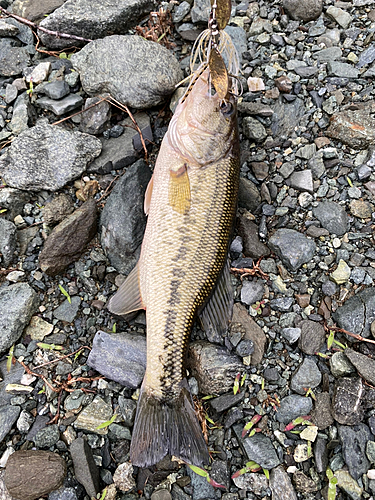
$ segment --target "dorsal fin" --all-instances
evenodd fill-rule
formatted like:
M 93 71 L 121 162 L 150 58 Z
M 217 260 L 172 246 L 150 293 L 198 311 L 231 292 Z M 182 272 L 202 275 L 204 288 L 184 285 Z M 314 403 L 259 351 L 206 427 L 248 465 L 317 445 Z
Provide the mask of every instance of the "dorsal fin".
M 154 174 L 153 174 L 147 186 L 145 194 L 144 205 L 144 211 L 146 215 L 148 215 L 150 207 L 151 199 L 153 188 L 153 180 Z
M 116 293 L 110 300 L 108 304 L 108 309 L 113 315 L 123 316 L 139 309 L 145 309 L 145 306 L 142 300 L 139 282 L 139 268 L 138 263 L 136 265 L 121 285 Z
M 177 169 L 170 170 L 169 189 L 168 195 L 169 205 L 176 211 L 181 214 L 185 215 L 189 211 L 191 202 L 190 184 L 186 163 Z
M 207 336 L 210 341 L 221 342 L 224 334 L 229 326 L 233 311 L 234 297 L 233 285 L 231 284 L 229 260 L 224 267 L 219 278 L 216 286 L 211 296 L 203 309 L 199 314 L 199 315 L 203 328 L 206 332 Z

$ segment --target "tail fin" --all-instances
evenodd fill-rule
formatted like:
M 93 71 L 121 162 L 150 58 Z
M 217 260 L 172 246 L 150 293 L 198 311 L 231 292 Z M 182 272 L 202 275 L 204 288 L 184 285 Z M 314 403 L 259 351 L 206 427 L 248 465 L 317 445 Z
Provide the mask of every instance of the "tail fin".
M 209 463 L 209 454 L 193 405 L 189 390 L 183 386 L 179 397 L 174 401 L 162 401 L 147 392 L 147 388 L 142 386 L 137 409 L 130 450 L 130 458 L 133 464 L 140 467 L 147 467 L 155 464 L 168 454 L 173 455 L 191 464 L 199 466 Z

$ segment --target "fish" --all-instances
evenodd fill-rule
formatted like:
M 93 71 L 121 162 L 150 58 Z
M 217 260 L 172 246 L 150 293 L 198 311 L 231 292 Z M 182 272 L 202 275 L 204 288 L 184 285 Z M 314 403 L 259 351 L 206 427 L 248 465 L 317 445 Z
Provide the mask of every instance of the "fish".
M 237 120 L 236 98 L 229 92 L 225 97 L 212 87 L 210 69 L 206 68 L 198 76 L 178 105 L 163 139 L 152 177 L 146 190 L 144 206 L 148 218 L 138 263 L 109 302 L 108 308 L 111 313 L 122 316 L 142 308 L 146 310 L 147 334 L 147 366 L 139 396 L 130 450 L 131 463 L 140 467 L 148 467 L 158 462 L 168 454 L 191 464 L 200 466 L 209 463 L 209 454 L 196 413 L 186 378 L 185 364 L 189 338 L 195 318 L 199 315 L 204 328 L 222 333 L 228 328 L 233 306 L 233 292 L 228 261 L 228 246 L 236 211 L 239 180 L 239 140 Z

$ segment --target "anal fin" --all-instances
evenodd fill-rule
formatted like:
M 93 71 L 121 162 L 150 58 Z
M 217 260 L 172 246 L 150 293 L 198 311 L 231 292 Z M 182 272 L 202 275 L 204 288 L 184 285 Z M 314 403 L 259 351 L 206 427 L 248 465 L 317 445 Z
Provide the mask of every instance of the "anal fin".
M 148 215 L 150 207 L 151 199 L 153 188 L 153 182 L 154 174 L 153 174 L 147 186 L 145 194 L 144 205 L 144 211 L 146 215 Z
M 191 203 L 190 183 L 186 165 L 185 164 L 176 170 L 170 170 L 169 186 L 168 197 L 169 205 L 176 211 L 181 214 L 185 215 L 189 211 Z
M 145 305 L 142 301 L 139 283 L 139 268 L 137 263 L 136 265 L 121 285 L 116 293 L 110 300 L 108 304 L 108 309 L 113 315 L 123 316 L 140 309 L 145 309 Z
M 200 320 L 209 340 L 212 342 L 221 342 L 224 334 L 229 326 L 233 311 L 234 297 L 233 285 L 231 284 L 229 260 L 225 265 L 222 271 L 215 288 L 207 303 L 199 314 Z

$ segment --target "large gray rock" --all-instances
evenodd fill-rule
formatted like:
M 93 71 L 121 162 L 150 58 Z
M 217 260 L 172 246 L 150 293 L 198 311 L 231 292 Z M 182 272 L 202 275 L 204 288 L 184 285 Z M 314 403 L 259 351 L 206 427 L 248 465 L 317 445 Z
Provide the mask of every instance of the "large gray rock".
M 344 425 L 354 425 L 358 424 L 362 421 L 364 414 L 363 400 L 364 392 L 364 387 L 360 378 L 352 378 L 342 377 L 336 380 L 332 404 L 333 408 L 333 416 L 336 421 Z
M 43 19 L 44 17 L 52 12 L 63 4 L 65 0 L 44 0 L 42 3 L 38 0 L 15 0 L 12 5 L 12 12 L 31 21 L 37 21 Z
M 5 405 L 0 407 L 0 444 L 9 432 L 16 421 L 19 415 L 21 408 L 18 406 Z
M 375 139 L 375 120 L 373 116 L 375 105 L 374 103 L 367 104 L 363 106 L 356 106 L 358 109 L 347 109 L 334 114 L 330 120 L 330 125 L 326 131 L 326 135 L 342 142 L 355 149 L 365 149 L 374 143 Z
M 97 209 L 95 199 L 90 199 L 65 219 L 57 226 L 53 230 L 45 242 L 44 247 L 39 256 L 39 264 L 42 270 L 50 275 L 55 275 L 60 273 L 70 264 L 78 259 L 88 243 L 91 241 L 96 234 L 97 228 Z
M 138 21 L 141 17 L 145 16 L 156 7 L 156 2 L 152 0 L 67 0 L 63 5 L 40 22 L 40 26 L 47 29 L 75 35 L 88 39 L 95 39 L 102 38 L 108 35 L 124 33 Z M 59 49 L 79 44 L 78 40 L 55 37 L 39 31 L 39 36 L 43 44 L 50 48 Z M 108 61 L 117 55 L 114 51 Z
M 30 65 L 30 55 L 25 47 L 11 46 L 14 44 L 5 38 L 0 40 L 0 76 L 15 76 L 21 74 L 23 69 Z
M 287 424 L 296 418 L 300 416 L 308 415 L 312 409 L 312 402 L 311 398 L 303 396 L 291 395 L 286 397 L 281 400 L 280 408 L 276 414 L 276 419 L 280 422 Z
M 198 383 L 200 391 L 204 394 L 222 394 L 232 390 L 235 378 L 238 373 L 243 371 L 244 365 L 236 355 L 229 352 L 226 348 L 203 341 L 193 342 L 189 347 L 188 366 L 191 370 Z
M 269 238 L 268 245 L 272 251 L 274 251 L 288 268 L 293 271 L 297 271 L 303 264 L 309 262 L 315 254 L 316 246 L 314 242 L 302 234 L 295 230 L 282 228 L 278 230 Z
M 352 349 L 348 348 L 349 349 L 345 349 L 344 354 L 355 367 L 360 375 L 368 382 L 373 386 L 375 386 L 375 360 L 369 357 L 364 355 L 357 352 Z
M 21 336 L 25 327 L 27 326 L 31 317 L 37 309 L 38 301 L 38 297 L 34 290 L 26 283 L 17 283 L 0 289 L 0 354 L 6 352 Z
M 146 365 L 146 341 L 145 336 L 125 333 L 110 334 L 99 330 L 94 337 L 92 349 L 88 358 L 87 364 L 106 377 L 123 385 L 134 389 L 140 386 L 144 376 Z
M 23 191 L 8 187 L 3 187 L 5 188 L 0 189 L 0 206 L 2 209 L 6 209 L 6 212 L 1 213 L 0 217 L 8 220 L 13 221 L 16 216 L 22 213 L 23 207 L 30 199 L 31 193 Z
M 100 224 L 101 226 L 101 244 L 111 263 L 117 270 L 127 275 L 137 262 L 146 223 L 146 217 L 143 210 L 143 203 L 145 190 L 151 177 L 151 172 L 149 168 L 143 160 L 139 160 L 131 167 L 126 172 L 117 183 L 107 201 L 102 213 Z
M 100 478 L 99 471 L 95 463 L 94 457 L 91 449 L 87 442 L 84 438 L 80 437 L 73 441 L 70 447 L 70 453 L 72 457 L 75 475 L 77 480 L 83 485 L 90 498 L 95 497 L 100 490 Z
M 270 478 L 269 485 L 272 492 L 272 498 L 275 500 L 297 500 L 297 496 L 294 489 L 290 478 L 288 474 L 284 469 L 284 468 L 281 464 L 280 466 L 272 470 L 270 474 Z
M 343 454 L 344 459 L 349 469 L 350 475 L 357 480 L 370 469 L 370 463 L 366 455 L 366 445 L 368 441 L 372 441 L 373 437 L 367 425 L 362 423 L 354 426 L 339 426 L 339 435 L 342 442 Z
M 66 183 L 79 177 L 85 170 L 87 166 L 101 151 L 101 142 L 95 137 L 76 131 L 72 132 L 57 126 L 50 125 L 47 120 L 41 120 L 33 127 L 20 133 L 14 140 L 0 160 L 0 172 L 8 186 L 26 190 L 44 190 L 55 191 L 63 187 Z
M 300 20 L 306 22 L 317 19 L 322 12 L 322 0 L 283 0 L 283 6 L 286 12 L 292 19 L 296 20 Z
M 16 235 L 16 226 L 11 222 L 4 219 L 0 219 L 0 252 L 2 255 L 2 260 L 0 261 L 3 267 L 8 267 L 12 261 L 16 247 L 17 240 Z
M 89 94 L 108 93 L 123 104 L 140 109 L 157 105 L 174 92 L 175 86 L 183 77 L 178 61 L 167 49 L 160 45 L 137 36 L 114 35 L 89 43 L 79 52 L 73 55 L 71 60 L 75 69 L 79 72 L 83 89 Z
M 347 232 L 349 227 L 348 222 L 348 218 L 344 208 L 340 205 L 334 202 L 325 201 L 319 203 L 313 210 L 313 214 L 320 222 L 323 228 L 327 229 L 331 234 L 335 234 L 339 236 L 343 235 Z
M 370 336 L 370 328 L 371 324 L 375 319 L 375 289 L 372 287 L 366 289 L 351 297 L 332 314 L 333 318 L 340 328 L 342 328 L 353 333 L 361 335 L 366 338 Z

